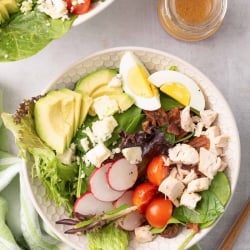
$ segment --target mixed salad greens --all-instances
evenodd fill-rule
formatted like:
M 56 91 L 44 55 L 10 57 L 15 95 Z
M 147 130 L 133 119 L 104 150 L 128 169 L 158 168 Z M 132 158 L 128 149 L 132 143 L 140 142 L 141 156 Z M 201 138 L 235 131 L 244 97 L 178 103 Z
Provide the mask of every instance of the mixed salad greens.
M 74 1 L 68 0 L 0 0 L 0 61 L 14 61 L 29 57 L 37 53 L 53 40 L 58 39 L 68 32 L 77 16 L 85 13 L 89 11 L 92 4 L 97 1 L 91 0 L 78 0 Z
M 53 200 L 57 206 L 63 206 L 70 216 L 54 223 L 69 225 L 68 234 L 82 233 L 88 237 L 90 249 L 126 249 L 132 233 L 138 242 L 142 243 L 152 241 L 156 237 L 174 238 L 185 227 L 192 229 L 189 237 L 181 244 L 180 249 L 184 248 L 194 235 L 202 229 L 210 226 L 223 214 L 225 206 L 230 196 L 230 182 L 224 171 L 227 165 L 223 160 L 223 149 L 227 143 L 227 137 L 219 132 L 218 126 L 214 124 L 217 114 L 211 110 L 205 110 L 202 97 L 196 104 L 191 90 L 185 82 L 181 87 L 175 82 L 174 91 L 171 87 L 173 77 L 181 74 L 175 66 L 163 72 L 164 84 L 159 84 L 162 79 L 158 72 L 150 75 L 138 58 L 129 52 L 122 57 L 119 69 L 100 69 L 85 76 L 77 82 L 74 90 L 64 89 L 50 91 L 46 95 L 24 100 L 14 115 L 2 113 L 2 118 L 6 127 L 13 132 L 21 156 L 29 162 L 33 162 L 32 175 L 39 178 L 46 188 L 48 198 Z M 188 104 L 186 100 L 187 88 L 190 92 Z M 172 76 L 170 84 L 164 77 Z M 152 104 L 160 107 L 150 111 Z M 189 103 L 194 103 L 195 109 L 189 107 Z M 151 93 L 149 99 L 144 96 Z M 78 107 L 77 100 L 81 100 Z

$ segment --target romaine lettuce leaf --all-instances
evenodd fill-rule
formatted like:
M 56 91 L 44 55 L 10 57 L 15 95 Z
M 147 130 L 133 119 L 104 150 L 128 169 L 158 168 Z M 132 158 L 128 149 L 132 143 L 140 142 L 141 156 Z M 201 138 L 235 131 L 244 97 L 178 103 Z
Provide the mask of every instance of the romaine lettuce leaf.
M 89 244 L 89 249 L 92 250 L 126 250 L 128 245 L 129 233 L 117 227 L 112 223 L 111 223 L 96 232 L 87 233 L 87 236 Z
M 77 183 L 73 183 L 78 172 L 77 166 L 66 166 L 62 164 L 56 156 L 53 150 L 49 147 L 40 139 L 36 133 L 34 123 L 32 116 L 33 112 L 32 108 L 33 102 L 26 102 L 26 109 L 29 105 L 29 111 L 18 120 L 12 114 L 2 113 L 2 117 L 5 127 L 12 131 L 15 138 L 17 147 L 18 147 L 20 156 L 26 160 L 30 164 L 32 164 L 32 175 L 39 178 L 45 186 L 47 191 L 47 198 L 53 199 L 58 206 L 64 206 L 67 211 L 71 212 Z M 65 176 L 71 176 L 71 179 L 65 178 Z
M 34 10 L 25 14 L 19 12 L 11 16 L 11 19 L 6 23 L 0 26 L 0 61 L 13 61 L 22 59 L 31 56 L 35 54 L 46 46 L 50 42 L 55 39 L 59 38 L 65 34 L 70 29 L 75 18 L 73 15 L 69 20 L 53 19 L 43 13 Z

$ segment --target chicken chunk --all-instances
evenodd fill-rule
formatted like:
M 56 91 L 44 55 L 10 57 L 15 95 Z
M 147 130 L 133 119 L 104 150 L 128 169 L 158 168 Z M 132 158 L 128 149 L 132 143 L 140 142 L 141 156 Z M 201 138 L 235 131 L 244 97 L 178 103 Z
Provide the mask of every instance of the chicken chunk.
M 188 207 L 190 209 L 195 209 L 195 208 L 197 204 L 197 202 L 201 200 L 201 196 L 199 194 L 195 193 L 189 193 L 185 190 L 182 196 L 181 195 L 180 204 L 181 205 Z
M 219 157 L 214 153 L 202 147 L 201 149 L 200 147 L 200 159 L 198 167 L 198 170 L 209 178 L 212 179 L 213 179 L 214 175 L 221 169 L 223 163 L 220 157 Z
M 217 113 L 215 111 L 211 110 L 202 110 L 204 111 L 200 111 L 200 114 L 201 120 L 206 128 L 209 128 L 215 120 L 217 117 Z
M 216 137 L 214 141 L 216 147 L 226 147 L 228 143 L 229 139 L 230 138 L 226 135 L 220 135 Z
M 135 237 L 136 241 L 141 242 L 139 243 L 144 243 L 152 241 L 155 237 L 155 235 L 151 233 L 150 229 L 152 228 L 148 225 L 144 225 L 146 226 L 143 226 L 135 228 L 134 233 L 135 233 Z
M 184 144 L 178 144 L 174 147 L 169 149 L 169 157 L 172 162 L 176 163 L 180 163 L 188 165 L 197 164 L 199 161 L 199 155 L 196 149 L 191 146 L 187 144 L 183 143 Z
M 220 130 L 218 126 L 213 126 L 211 127 L 210 127 L 206 130 L 205 135 L 209 138 L 210 142 L 210 146 L 209 150 L 217 155 L 221 155 L 222 153 L 222 148 L 217 146 L 215 143 L 216 142 L 216 138 L 221 135 Z
M 197 175 L 195 171 L 194 170 L 193 168 L 189 173 L 189 175 L 188 173 L 182 181 L 185 185 L 187 185 L 192 181 L 197 178 Z
M 203 191 L 208 189 L 210 184 L 210 182 L 209 178 L 205 177 L 201 177 L 203 178 L 199 178 L 192 181 L 188 184 L 187 189 L 186 189 L 188 193 L 191 193 Z
M 181 127 L 184 131 L 189 132 L 193 132 L 195 127 L 195 124 L 194 124 L 190 114 L 190 106 L 186 106 L 181 112 L 180 116 L 181 122 Z
M 177 200 L 182 194 L 185 187 L 185 185 L 179 180 L 170 175 L 165 179 L 163 181 L 158 188 L 158 192 L 159 191 L 166 195 L 174 204 L 178 206 L 179 204 L 178 200 Z

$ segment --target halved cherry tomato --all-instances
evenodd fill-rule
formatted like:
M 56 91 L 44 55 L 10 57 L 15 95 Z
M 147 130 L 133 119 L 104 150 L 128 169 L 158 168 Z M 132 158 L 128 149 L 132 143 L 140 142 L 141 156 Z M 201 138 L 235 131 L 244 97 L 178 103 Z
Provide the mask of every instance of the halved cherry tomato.
M 152 159 L 147 167 L 147 177 L 150 182 L 158 186 L 159 186 L 164 179 L 169 175 L 169 167 L 167 166 L 165 166 L 164 160 L 162 155 L 158 155 L 160 156 L 157 156 Z
M 132 201 L 133 205 L 137 206 L 137 210 L 141 213 L 144 213 L 146 209 L 147 204 L 152 200 L 155 195 L 157 191 L 157 187 L 153 184 L 148 182 L 144 182 L 146 183 L 139 184 L 135 189 L 132 197 Z
M 172 214 L 173 208 L 172 202 L 168 199 L 160 197 L 156 197 L 158 198 L 154 198 L 147 206 L 145 215 L 148 222 L 151 226 L 158 228 L 160 228 L 166 225 Z
M 67 4 L 67 8 L 70 13 L 78 15 L 86 13 L 90 8 L 91 4 L 91 0 L 66 0 Z

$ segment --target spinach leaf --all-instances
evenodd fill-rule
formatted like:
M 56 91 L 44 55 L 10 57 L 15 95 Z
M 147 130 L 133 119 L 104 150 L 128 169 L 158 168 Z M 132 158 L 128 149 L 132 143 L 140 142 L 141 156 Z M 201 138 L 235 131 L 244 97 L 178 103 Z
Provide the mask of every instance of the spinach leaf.
M 183 107 L 182 103 L 181 105 L 180 103 L 169 96 L 161 92 L 160 93 L 160 100 L 162 108 L 166 111 L 168 111 L 174 108 L 179 107 Z
M 145 117 L 140 108 L 139 108 L 134 105 L 133 106 L 124 112 L 122 113 L 118 113 L 114 116 L 118 123 L 118 125 L 116 129 L 115 128 L 115 132 L 119 132 L 123 131 L 130 134 L 131 133 L 133 133 L 140 129 L 141 129 L 141 125 L 142 121 L 144 118 Z
M 0 61 L 13 61 L 25 58 L 31 56 L 35 54 L 46 46 L 50 42 L 55 39 L 59 38 L 65 34 L 71 27 L 75 17 L 71 17 L 69 20 L 53 19 L 43 13 L 34 10 L 25 14 L 17 13 L 11 17 L 10 21 L 0 27 Z
M 231 195 L 231 192 L 229 180 L 227 176 L 222 172 L 218 172 L 212 181 L 209 190 L 214 193 L 223 205 L 225 206 L 229 199 Z
M 188 222 L 201 224 L 206 223 L 213 221 L 214 221 L 224 212 L 224 208 L 223 206 L 214 193 L 208 190 L 207 190 L 200 193 L 202 197 L 202 199 L 198 204 L 195 210 L 190 209 L 184 206 L 179 207 L 174 210 L 173 217 L 183 222 L 188 223 Z
M 200 193 L 202 197 L 201 201 L 198 204 L 195 210 L 189 209 L 183 206 L 175 209 L 173 216 L 177 219 L 183 222 L 188 222 L 197 223 L 201 224 L 199 228 L 204 228 L 208 227 L 215 222 L 218 218 L 224 211 L 224 207 L 231 195 L 229 179 L 223 172 L 218 172 L 212 181 L 209 189 Z

